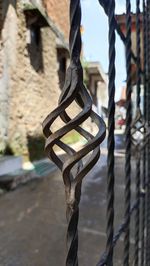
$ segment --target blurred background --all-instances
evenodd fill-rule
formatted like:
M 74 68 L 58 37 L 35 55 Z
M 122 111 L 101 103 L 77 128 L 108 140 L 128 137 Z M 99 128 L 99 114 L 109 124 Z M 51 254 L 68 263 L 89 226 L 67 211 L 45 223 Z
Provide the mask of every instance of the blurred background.
M 54 0 L 0 0 L 0 189 L 0 226 L 1 230 L 0 243 L 0 265 L 23 266 L 32 266 L 61 265 L 65 250 L 64 242 L 66 229 L 64 193 L 63 185 L 60 173 L 53 164 L 47 159 L 44 150 L 45 141 L 42 130 L 42 123 L 45 118 L 58 104 L 58 100 L 64 84 L 66 71 L 69 64 L 69 0 L 58 1 Z M 84 71 L 84 82 L 93 100 L 93 110 L 103 118 L 107 127 L 108 104 L 108 19 L 98 1 L 88 0 L 82 0 L 82 24 L 81 28 L 82 40 L 82 50 L 81 59 Z M 104 249 L 105 236 L 106 180 L 107 146 L 105 141 L 102 146 L 102 154 L 100 163 L 94 171 L 93 176 L 89 175 L 83 189 L 83 199 L 81 203 L 82 214 L 81 221 L 81 252 L 79 256 L 83 265 L 94 265 L 99 258 L 100 254 Z M 122 213 L 122 204 L 119 200 L 122 196 L 123 183 L 119 178 L 124 160 L 124 135 L 126 116 L 126 81 L 125 52 L 124 45 L 116 34 L 116 93 L 115 97 L 116 107 L 115 121 L 116 127 L 116 151 L 117 164 L 116 168 L 117 178 L 118 199 L 117 203 L 118 211 L 115 225 L 119 224 Z M 62 138 L 64 142 L 78 150 L 85 144 L 85 139 L 74 130 Z M 116 18 L 124 34 L 126 30 L 125 23 L 125 1 L 117 1 L 116 2 Z M 132 83 L 133 91 L 132 95 L 133 115 L 134 115 L 136 92 L 136 65 L 132 61 Z M 133 3 L 132 10 L 132 50 L 136 53 L 135 8 Z M 72 118 L 81 110 L 74 102 L 68 111 Z M 97 130 L 90 119 L 84 126 L 88 131 L 93 133 Z M 57 120 L 53 125 L 54 131 L 62 125 L 62 121 Z M 121 265 L 118 252 L 115 265 Z M 143 104 L 143 89 L 141 85 L 141 107 Z M 64 156 L 63 152 L 56 147 L 56 150 L 60 156 Z M 84 238 L 88 235 L 89 245 Z M 28 184 L 22 188 L 21 184 Z M 86 261 L 84 257 L 86 253 Z

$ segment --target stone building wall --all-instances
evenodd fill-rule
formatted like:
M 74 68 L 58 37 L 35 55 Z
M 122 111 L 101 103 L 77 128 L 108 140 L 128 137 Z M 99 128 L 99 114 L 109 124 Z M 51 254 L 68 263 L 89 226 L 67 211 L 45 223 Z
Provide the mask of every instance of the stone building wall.
M 2 66 L 2 74 L 0 78 L 0 85 L 2 85 L 3 90 L 0 91 L 0 144 L 2 152 L 6 145 L 12 153 L 16 155 L 21 155 L 26 159 L 35 160 L 44 157 L 44 145 L 45 141 L 43 136 L 42 127 L 42 123 L 45 117 L 53 110 L 57 107 L 59 97 L 61 90 L 59 85 L 60 79 L 58 73 L 62 69 L 60 63 L 64 64 L 62 59 L 69 56 L 66 44 L 68 39 L 67 37 L 69 29 L 68 18 L 68 0 L 61 1 L 58 7 L 58 2 L 48 0 L 51 5 L 47 5 L 47 12 L 55 25 L 54 29 L 49 23 L 46 16 L 41 15 L 41 21 L 42 25 L 40 29 L 40 37 L 39 32 L 36 27 L 33 33 L 33 28 L 28 25 L 27 18 L 27 12 L 33 9 L 24 11 L 25 4 L 26 0 L 14 1 L 16 0 L 6 0 L 6 15 L 2 32 L 2 46 L 0 50 L 3 59 Z M 80 112 L 80 109 L 74 101 L 67 110 L 68 114 L 73 118 Z M 57 118 L 51 130 L 56 131 L 64 123 Z M 36 54 L 37 50 L 32 43 L 31 38 L 36 33 L 34 39 L 38 44 L 39 53 Z M 66 60 L 66 68 L 68 65 L 68 60 Z M 29 19 L 34 21 L 34 16 Z M 43 19 L 45 23 L 43 26 Z M 52 13 L 54 17 L 51 17 Z
M 43 143 L 42 138 L 43 137 L 41 124 L 47 114 L 57 106 L 58 99 L 60 92 L 58 82 L 57 67 L 56 36 L 49 27 L 45 27 L 41 28 L 42 51 L 43 69 L 38 71 L 31 65 L 29 52 L 27 48 L 27 36 L 28 32 L 26 26 L 25 17 L 18 4 L 18 17 L 16 22 L 18 27 L 17 32 L 17 45 L 16 64 L 11 69 L 10 95 L 9 118 L 9 122 L 8 137 L 11 147 L 16 154 L 21 154 L 32 159 L 31 157 L 36 158 L 33 148 L 38 153 Z M 38 60 L 35 64 L 39 64 Z M 31 51 L 32 54 L 35 51 Z
M 15 6 L 15 1 L 11 1 L 11 5 L 9 5 L 9 0 L 5 0 L 7 1 L 1 1 L 1 14 L 0 41 L 0 155 L 5 148 L 7 141 L 8 126 L 9 106 L 9 91 L 10 71 L 11 64 L 14 64 L 15 50 L 13 50 L 13 46 L 14 42 L 16 29 L 15 24 L 13 24 L 13 20 L 15 19 L 16 13 L 14 8 Z M 12 27 L 10 30 L 10 25 L 12 25 Z
M 69 34 L 69 1 L 67 0 L 60 1 L 54 0 L 42 0 L 49 16 L 50 16 L 53 21 L 61 31 L 62 28 L 64 33 L 65 33 L 65 37 L 68 38 Z
M 0 0 L 0 33 L 1 33 L 3 21 L 3 4 L 2 0 Z
M 0 53 L 3 53 L 3 68 L 5 68 L 0 79 L 0 85 L 3 84 L 0 96 L 0 106 L 1 110 L 0 121 L 0 140 L 1 150 L 3 149 L 6 143 L 15 155 L 22 155 L 28 159 L 36 159 L 43 157 L 44 141 L 41 124 L 48 113 L 55 109 L 58 103 L 59 95 L 61 91 L 59 87 L 57 54 L 57 46 L 58 38 L 52 29 L 48 25 L 41 27 L 40 31 L 41 33 L 41 55 L 36 58 L 34 47 L 29 47 L 31 35 L 27 26 L 26 18 L 19 0 L 17 6 L 9 5 L 3 28 L 3 34 L 2 41 L 4 41 L 4 46 L 0 48 Z M 56 130 L 55 124 L 53 129 Z

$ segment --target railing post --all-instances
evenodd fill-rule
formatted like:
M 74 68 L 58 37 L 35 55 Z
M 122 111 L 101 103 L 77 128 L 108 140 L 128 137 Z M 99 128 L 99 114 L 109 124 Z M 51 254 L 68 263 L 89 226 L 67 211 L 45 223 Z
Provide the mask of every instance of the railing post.
M 83 69 L 80 61 L 81 47 L 81 34 L 80 30 L 81 24 L 81 5 L 80 0 L 70 0 L 70 36 L 69 40 L 70 56 L 70 64 L 67 70 L 65 83 L 61 93 L 58 105 L 46 118 L 43 123 L 43 130 L 46 140 L 45 149 L 48 156 L 58 167 L 61 170 L 65 188 L 66 200 L 66 213 L 68 226 L 67 231 L 67 247 L 66 266 L 78 266 L 78 230 L 79 208 L 82 181 L 86 174 L 91 170 L 98 160 L 100 156 L 100 145 L 104 139 L 106 134 L 106 129 L 104 121 L 92 109 L 92 100 L 88 92 L 83 83 Z M 62 137 L 63 137 L 74 129 L 87 140 L 86 144 L 78 151 L 76 151 L 65 143 L 63 142 Z M 82 127 L 82 123 L 86 121 L 90 117 L 98 128 L 97 134 L 93 136 L 93 135 Z M 73 118 L 71 118 L 67 112 L 67 108 L 71 105 L 74 100 L 82 111 Z M 60 128 L 55 132 L 52 132 L 51 127 L 53 123 L 59 116 L 65 125 Z M 55 144 L 65 152 L 65 160 L 57 155 L 57 153 L 54 148 Z M 89 155 L 87 160 L 85 161 L 86 155 Z
M 140 166 L 141 159 L 139 147 L 138 142 L 136 145 L 136 178 L 136 195 L 137 207 L 135 211 L 135 248 L 134 261 L 134 265 L 137 266 L 139 265 L 139 250 L 140 230 L 140 173 L 141 175 Z M 137 65 L 136 63 L 137 71 L 137 82 L 136 80 L 137 88 L 137 97 L 136 101 L 137 107 L 137 116 L 139 112 L 140 114 L 140 119 L 142 115 L 141 113 L 140 104 L 141 100 L 140 96 L 141 92 L 141 44 L 140 37 L 141 39 L 140 32 L 141 34 L 140 27 L 140 0 L 136 0 L 136 43 L 137 61 Z M 139 121 L 135 122 L 136 123 Z
M 115 140 L 114 138 L 115 122 L 114 118 L 115 114 L 115 104 L 114 100 L 115 94 L 115 26 L 114 22 L 115 10 L 115 0 L 110 0 L 108 6 L 109 31 L 109 79 L 108 92 L 109 96 L 108 109 L 108 163 L 107 184 L 107 242 L 106 246 L 107 260 L 107 265 L 112 266 L 113 264 L 113 246 L 114 226 L 114 183 L 115 179 L 114 172 L 114 156 Z
M 146 246 L 145 239 L 145 228 L 146 224 L 145 222 L 145 218 L 146 212 L 145 214 L 146 206 L 145 202 L 146 198 L 146 158 L 147 160 L 146 153 L 146 144 L 145 144 L 144 143 L 143 154 L 143 164 L 142 187 L 142 203 L 141 222 L 141 266 L 144 266 L 145 264 L 145 244 Z M 147 94 L 146 96 L 147 90 L 147 82 L 146 78 L 147 64 L 147 32 L 146 13 L 146 5 L 145 0 L 143 0 L 143 22 L 142 26 L 143 32 L 143 80 L 144 94 L 143 109 L 143 113 L 145 122 L 146 122 L 146 118 L 147 100 Z M 146 143 L 146 127 L 144 129 L 144 142 Z
M 130 239 L 130 214 L 129 216 L 130 210 L 130 205 L 131 191 L 130 187 L 131 181 L 131 124 L 132 118 L 131 97 L 132 88 L 131 71 L 131 5 L 130 0 L 126 0 L 126 27 L 127 31 L 126 36 L 126 61 L 127 81 L 126 98 L 127 104 L 126 121 L 125 142 L 126 147 L 125 152 L 126 150 L 125 167 L 125 213 L 124 215 L 127 220 L 126 223 L 125 233 L 124 242 L 124 266 L 128 266 L 129 264 L 129 259 Z
M 136 3 L 136 57 L 132 51 L 131 32 L 132 27 L 131 4 L 131 0 L 126 0 L 126 35 L 122 32 L 115 16 L 115 0 L 98 0 L 108 17 L 109 31 L 109 69 L 108 74 L 109 78 L 108 89 L 109 98 L 108 107 L 108 133 L 107 184 L 107 202 L 106 249 L 98 264 L 100 266 L 104 265 L 113 266 L 114 247 L 122 234 L 124 237 L 123 266 L 130 266 L 130 225 L 131 215 L 135 212 L 135 238 L 134 261 L 134 266 L 143 265 L 150 266 L 150 134 L 149 130 L 150 126 L 150 0 L 143 0 L 143 54 L 144 62 L 142 70 L 141 53 L 141 25 L 140 0 L 133 1 Z M 46 118 L 43 123 L 43 131 L 46 138 L 46 143 L 45 148 L 49 158 L 54 161 L 61 171 L 64 183 L 66 196 L 66 210 L 68 227 L 67 230 L 67 247 L 66 266 L 78 266 L 78 231 L 79 209 L 82 181 L 85 176 L 92 168 L 98 160 L 100 155 L 100 150 L 99 146 L 102 142 L 105 136 L 106 131 L 104 122 L 97 114 L 92 111 L 92 101 L 83 83 L 83 71 L 80 60 L 81 46 L 81 35 L 80 31 L 81 21 L 81 5 L 80 0 L 70 0 L 70 36 L 69 40 L 70 56 L 70 65 L 67 71 L 65 84 L 60 97 L 58 107 L 50 114 Z M 115 179 L 114 167 L 115 167 L 114 153 L 115 147 L 115 79 L 116 75 L 115 62 L 116 53 L 115 44 L 116 43 L 115 30 L 118 32 L 125 45 L 126 51 L 126 68 L 127 76 L 126 105 L 127 109 L 126 116 L 125 147 L 125 185 L 124 218 L 118 230 L 114 233 L 114 199 L 115 193 L 114 189 Z M 88 141 L 80 151 L 75 151 L 62 141 L 62 137 L 74 129 Z M 135 191 L 135 202 L 131 205 L 131 145 L 135 145 L 136 156 Z M 136 65 L 136 114 L 132 122 L 132 102 L 131 98 L 132 90 L 132 59 Z M 95 136 L 83 129 L 82 125 L 90 116 L 99 129 L 97 135 Z M 74 100 L 79 105 L 81 112 L 71 119 L 66 109 L 71 105 Z M 66 124 L 55 132 L 50 131 L 53 123 L 59 117 Z M 65 151 L 66 155 L 66 159 L 59 158 L 54 149 L 55 144 Z M 144 85 L 144 97 L 143 114 L 141 108 L 141 88 L 142 80 Z M 85 156 L 90 153 L 89 160 L 84 164 Z M 135 134 L 139 132 L 142 136 L 142 140 Z M 141 171 L 141 162 L 143 169 L 143 175 Z M 141 253 L 140 250 L 140 239 L 141 241 Z M 140 217 L 140 207 L 142 207 L 141 213 Z
M 146 219 L 146 265 L 150 265 L 150 140 L 148 141 L 147 150 L 147 161 L 148 159 L 147 166 L 147 194 Z M 148 81 L 147 94 L 147 98 L 148 102 L 147 107 L 147 113 L 148 127 L 149 130 L 150 126 L 150 1 L 148 0 L 147 1 L 147 36 L 148 48 L 147 46 L 148 53 L 147 72 L 148 73 L 147 77 Z

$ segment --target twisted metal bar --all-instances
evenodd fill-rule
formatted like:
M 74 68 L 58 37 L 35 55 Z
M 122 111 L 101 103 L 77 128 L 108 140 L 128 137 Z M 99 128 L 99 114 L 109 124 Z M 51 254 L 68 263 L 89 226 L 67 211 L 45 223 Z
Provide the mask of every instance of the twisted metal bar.
M 137 62 L 136 66 L 137 68 L 137 80 L 136 84 L 137 88 L 136 109 L 136 116 L 133 122 L 133 129 L 132 136 L 134 135 L 133 131 L 137 132 L 141 132 L 143 134 L 144 123 L 143 118 L 140 107 L 140 103 L 141 99 L 140 100 L 141 86 L 141 50 L 140 21 L 140 0 L 136 0 L 136 42 Z M 141 140 L 134 139 L 134 143 L 136 147 L 136 174 L 136 199 L 138 203 L 138 206 L 135 213 L 135 244 L 134 263 L 136 265 L 138 265 L 139 261 L 139 245 L 140 225 L 140 151 L 139 146 L 141 142 Z
M 131 77 L 131 7 L 130 0 L 126 0 L 126 25 L 127 31 L 126 40 L 126 60 L 127 80 L 126 100 L 127 104 L 126 123 L 126 135 L 125 133 L 126 142 L 125 140 L 126 145 L 126 149 L 125 170 L 125 220 L 127 216 L 128 218 L 126 223 L 126 227 L 124 241 L 124 266 L 128 266 L 129 264 L 129 259 L 130 239 L 130 216 L 128 215 L 130 211 L 130 206 L 131 192 L 130 188 L 131 182 L 131 124 L 132 118 L 131 97 L 131 93 L 132 89 L 131 84 L 132 84 Z
M 143 266 L 145 261 L 145 221 L 145 210 L 146 206 L 145 201 L 146 179 L 146 146 L 144 146 L 143 151 L 143 169 L 142 188 L 143 193 L 142 204 L 142 212 L 141 231 L 141 266 Z M 146 11 L 145 0 L 143 0 L 143 60 L 144 58 L 143 70 L 144 76 L 143 74 L 144 92 L 144 104 L 143 102 L 144 118 L 146 122 L 146 113 L 147 101 L 146 97 L 147 85 L 146 77 L 147 59 L 147 30 L 146 15 Z M 146 129 L 145 127 L 144 134 L 144 142 L 146 139 Z
M 137 109 L 140 108 L 140 101 L 141 85 L 141 40 L 140 31 L 141 33 L 140 26 L 140 0 L 136 0 L 136 8 L 137 6 L 136 11 L 136 45 L 137 61 L 137 65 L 136 63 L 137 67 L 137 100 L 136 98 Z
M 147 180 L 148 184 L 147 188 L 146 211 L 146 249 L 146 261 L 147 265 L 150 265 L 150 251 L 149 253 L 150 247 L 150 139 L 147 146 Z M 147 94 L 147 113 L 148 127 L 150 127 L 150 88 L 150 1 L 148 0 L 147 1 L 147 10 L 146 14 L 147 20 L 147 54 L 148 52 L 147 72 L 148 76 L 147 77 L 148 81 Z
M 107 260 L 107 264 L 111 266 L 112 264 L 113 266 L 113 246 L 114 224 L 114 178 L 115 180 L 114 171 L 114 148 L 115 144 L 114 135 L 115 123 L 114 119 L 115 111 L 115 104 L 114 100 L 115 94 L 115 26 L 114 22 L 115 6 L 115 2 L 116 1 L 113 0 L 109 1 L 108 13 L 109 23 L 109 83 L 108 87 L 109 93 L 108 114 L 108 158 L 107 165 L 108 163 L 107 182 L 107 241 L 106 246 Z
M 68 224 L 67 237 L 67 246 L 68 252 L 66 260 L 66 266 L 78 266 L 78 230 L 79 208 L 82 181 L 85 175 L 91 170 L 98 160 L 100 155 L 100 145 L 104 139 L 106 131 L 104 122 L 97 114 L 92 111 L 92 101 L 86 89 L 83 84 L 83 70 L 80 62 L 81 44 L 81 36 L 80 32 L 81 18 L 81 9 L 80 0 L 70 0 L 70 23 L 71 25 L 69 42 L 70 44 L 70 52 L 71 62 L 67 71 L 65 84 L 60 97 L 58 107 L 47 116 L 43 123 L 43 130 L 46 140 L 45 149 L 49 157 L 59 168 L 62 172 L 63 179 L 65 187 L 67 210 L 66 212 Z M 77 152 L 64 143 L 61 139 L 65 135 L 72 130 L 73 128 L 88 141 L 84 147 Z M 94 136 L 82 128 L 81 124 L 90 116 L 98 128 L 98 133 Z M 67 113 L 66 109 L 74 100 L 83 110 L 75 117 L 72 120 Z M 59 116 L 66 125 L 55 132 L 52 133 L 51 126 Z M 65 151 L 66 155 L 65 163 L 61 158 L 59 158 L 54 150 L 54 146 L 55 144 Z M 83 158 L 91 152 L 92 152 L 87 162 L 83 163 Z
M 115 247 L 117 243 L 117 242 L 120 238 L 123 233 L 125 232 L 127 225 L 129 217 L 131 217 L 131 216 L 138 206 L 138 202 L 136 200 L 132 205 L 128 214 L 126 218 L 125 216 L 125 220 L 123 221 L 114 235 L 113 240 L 113 247 Z M 106 252 L 104 252 L 100 259 L 100 260 L 97 265 L 98 266 L 102 266 L 106 265 L 107 260 L 107 256 Z M 144 195 L 140 194 L 140 198 L 141 197 Z
M 128 41 L 127 38 L 122 31 L 115 17 L 115 15 L 113 21 L 113 22 L 115 26 L 115 28 L 122 41 L 124 44 L 125 46 L 127 41 Z M 100 4 L 103 8 L 106 15 L 108 16 L 108 12 L 109 0 L 98 0 Z M 132 50 L 131 49 L 131 54 L 132 58 L 135 63 L 137 62 L 137 59 Z
M 134 265 L 139 265 L 139 242 L 140 226 L 140 154 L 139 151 L 137 155 L 136 170 L 136 199 L 138 203 L 137 202 L 137 207 L 135 213 L 135 246 L 134 261 Z

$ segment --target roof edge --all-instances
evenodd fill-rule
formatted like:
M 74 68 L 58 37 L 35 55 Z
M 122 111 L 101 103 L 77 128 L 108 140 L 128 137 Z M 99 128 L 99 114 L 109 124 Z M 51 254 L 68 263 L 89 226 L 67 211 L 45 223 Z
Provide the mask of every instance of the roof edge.
M 41 14 L 45 19 L 52 30 L 60 40 L 62 44 L 62 45 L 65 49 L 69 50 L 69 46 L 65 39 L 64 35 L 62 33 L 51 19 L 48 15 L 47 12 L 43 6 L 41 1 L 37 0 L 31 0 L 27 1 L 28 3 L 28 4 L 33 6 L 33 8 L 37 8 Z M 25 5 L 26 1 L 25 1 L 21 1 L 24 2 Z M 30 8 L 31 10 L 31 6 L 30 6 Z

